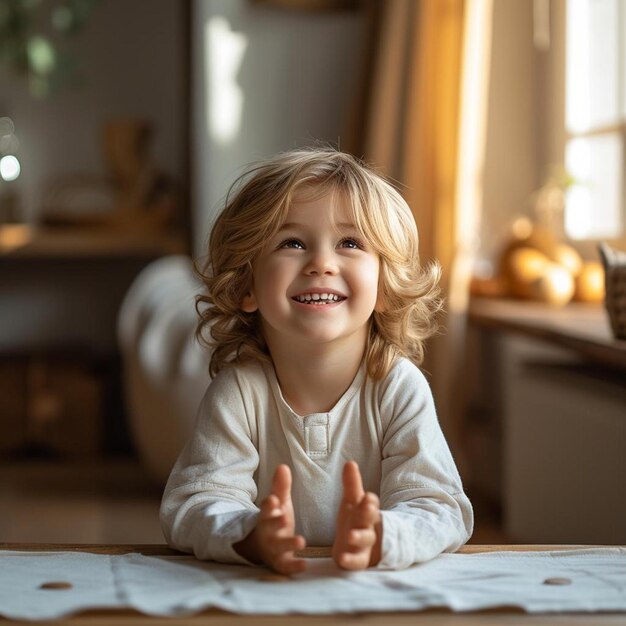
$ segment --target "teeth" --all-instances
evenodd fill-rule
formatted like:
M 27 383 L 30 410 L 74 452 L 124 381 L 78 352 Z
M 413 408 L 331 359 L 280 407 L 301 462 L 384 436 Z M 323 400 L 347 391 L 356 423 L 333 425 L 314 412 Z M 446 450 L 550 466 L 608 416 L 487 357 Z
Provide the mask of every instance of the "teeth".
M 339 296 L 335 294 L 325 293 L 320 294 L 318 293 L 311 294 L 305 294 L 294 297 L 297 301 L 305 303 L 311 303 L 312 301 L 319 304 L 330 302 L 335 302 L 344 299 Z

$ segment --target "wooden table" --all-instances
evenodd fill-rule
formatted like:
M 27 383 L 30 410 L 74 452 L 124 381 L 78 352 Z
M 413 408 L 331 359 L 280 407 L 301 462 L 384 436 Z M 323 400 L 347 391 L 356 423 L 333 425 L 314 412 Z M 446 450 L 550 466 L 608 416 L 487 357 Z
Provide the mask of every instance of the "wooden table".
M 234 615 L 220 610 L 212 609 L 190 617 L 170 618 L 157 618 L 141 614 L 132 610 L 97 610 L 85 612 L 71 618 L 42 622 L 49 625 L 94 626 L 144 626 L 148 625 L 171 626 L 275 626 L 296 624 L 300 626 L 335 626 L 353 624 L 357 621 L 368 626 L 444 626 L 496 624 L 500 626 L 558 624 L 562 626 L 589 624 L 600 626 L 607 624 L 626 624 L 626 613 L 527 614 L 519 609 L 512 608 L 456 614 L 444 609 L 431 609 L 423 611 L 396 613 L 371 613 L 322 616 L 291 615 L 267 616 Z M 180 555 L 164 545 L 82 545 L 60 544 L 14 544 L 0 543 L 0 550 L 33 551 L 78 551 L 112 555 L 136 552 L 149 556 Z M 566 550 L 592 546 L 536 545 L 465 545 L 458 553 L 469 554 L 506 550 L 521 551 Z M 304 551 L 304 556 L 329 556 L 329 548 L 311 548 Z M 16 622 L 0 618 L 0 624 L 27 624 L 30 622 Z

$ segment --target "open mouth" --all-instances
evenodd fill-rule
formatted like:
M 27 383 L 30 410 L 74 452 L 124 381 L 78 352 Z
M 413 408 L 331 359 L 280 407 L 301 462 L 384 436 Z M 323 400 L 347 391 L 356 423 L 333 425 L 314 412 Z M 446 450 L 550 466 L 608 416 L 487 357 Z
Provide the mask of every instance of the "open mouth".
M 311 294 L 303 294 L 293 297 L 292 299 L 300 303 L 315 306 L 323 306 L 340 302 L 346 299 L 345 297 L 335 294 L 325 293 L 315 293 Z

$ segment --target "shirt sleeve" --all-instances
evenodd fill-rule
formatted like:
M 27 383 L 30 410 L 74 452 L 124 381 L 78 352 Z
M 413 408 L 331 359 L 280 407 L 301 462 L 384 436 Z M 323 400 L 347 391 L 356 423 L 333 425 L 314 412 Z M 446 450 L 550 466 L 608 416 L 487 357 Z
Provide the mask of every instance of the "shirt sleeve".
M 471 505 L 463 490 L 461 479 L 438 421 L 430 388 L 422 373 L 410 362 L 404 361 L 393 369 L 382 392 L 381 415 L 384 426 L 382 454 L 382 472 L 380 496 L 383 534 L 380 567 L 398 569 L 429 560 L 445 551 L 454 552 L 469 539 L 473 530 L 473 513 Z
M 236 552 L 232 546 L 247 536 L 255 526 L 259 510 L 254 504 L 257 494 L 254 474 L 258 467 L 259 458 L 250 423 L 247 418 L 245 402 L 235 370 L 230 368 L 220 373 L 210 384 L 201 404 L 192 436 L 176 462 L 165 488 L 160 511 L 162 529 L 169 545 L 176 549 L 194 554 L 198 559 L 247 564 L 247 560 Z

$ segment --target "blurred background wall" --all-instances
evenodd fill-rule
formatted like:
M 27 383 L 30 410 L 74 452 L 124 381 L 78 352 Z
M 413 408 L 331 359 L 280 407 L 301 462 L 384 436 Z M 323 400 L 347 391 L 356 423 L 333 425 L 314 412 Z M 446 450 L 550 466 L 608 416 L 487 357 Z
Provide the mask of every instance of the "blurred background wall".
M 96 3 L 83 29 L 72 42 L 79 62 L 80 82 L 73 88 L 63 88 L 49 98 L 33 98 L 27 81 L 6 70 L 0 76 L 0 114 L 13 118 L 20 143 L 21 175 L 15 183 L 20 195 L 21 217 L 28 221 L 37 221 L 44 186 L 57 176 L 80 172 L 105 173 L 101 128 L 106 121 L 119 118 L 145 119 L 155 126 L 153 153 L 157 162 L 175 177 L 183 177 L 186 154 L 185 121 L 187 101 L 185 81 L 187 50 L 185 1 L 155 0 L 149 3 L 105 1 Z
M 192 101 L 193 118 L 192 157 L 194 165 L 193 209 L 194 213 L 194 251 L 201 254 L 212 217 L 220 210 L 219 202 L 246 164 L 278 152 L 318 141 L 340 146 L 358 105 L 357 99 L 365 70 L 364 57 L 367 51 L 365 11 L 359 10 L 314 12 L 287 10 L 245 0 L 194 0 L 192 42 L 194 59 Z

